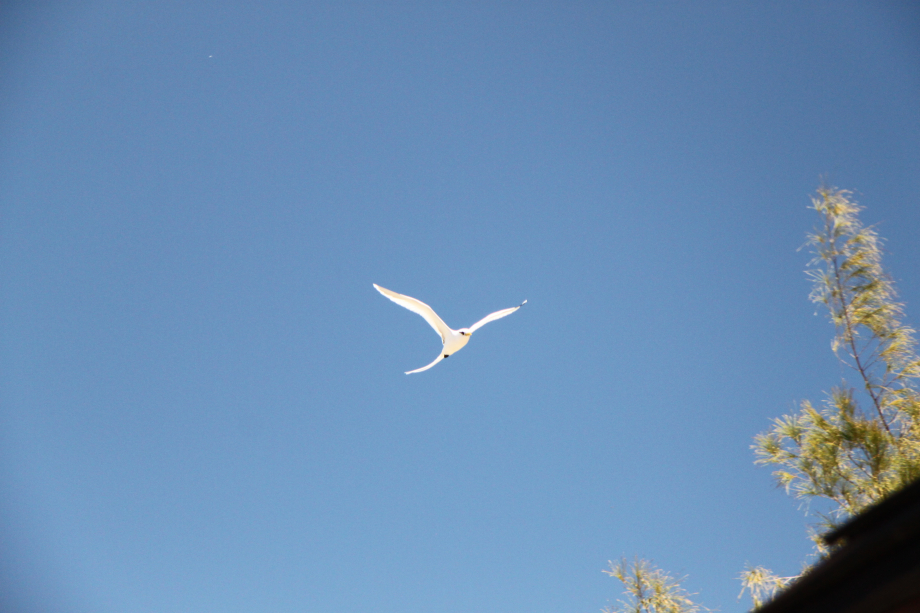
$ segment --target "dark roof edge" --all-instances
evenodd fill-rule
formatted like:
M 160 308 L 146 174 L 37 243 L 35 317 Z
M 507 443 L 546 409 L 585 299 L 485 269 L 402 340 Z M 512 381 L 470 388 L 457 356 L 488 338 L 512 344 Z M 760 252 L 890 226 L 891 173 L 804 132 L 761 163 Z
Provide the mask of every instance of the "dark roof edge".
M 902 513 L 905 507 L 911 506 L 915 503 L 920 502 L 920 480 L 917 480 L 874 505 L 864 510 L 844 524 L 821 537 L 826 544 L 833 545 L 842 539 L 849 539 L 859 535 L 879 524 L 888 522 L 894 517 Z

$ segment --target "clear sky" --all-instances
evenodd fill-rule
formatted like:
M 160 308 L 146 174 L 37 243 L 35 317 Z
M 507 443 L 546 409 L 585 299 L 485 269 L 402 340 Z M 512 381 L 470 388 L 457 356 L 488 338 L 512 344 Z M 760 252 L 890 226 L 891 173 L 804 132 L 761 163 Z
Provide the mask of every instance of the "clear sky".
M 748 562 L 792 575 L 810 550 L 803 509 L 773 486 L 769 470 L 752 465 L 751 438 L 803 399 L 818 400 L 846 374 L 829 350 L 832 327 L 807 299 L 805 234 L 815 222 L 808 200 L 821 181 L 852 190 L 887 243 L 886 265 L 898 284 L 912 324 L 920 326 L 920 10 L 911 2 L 184 2 L 3 3 L 0 25 L 0 609 L 18 612 L 595 612 L 619 598 L 620 585 L 602 573 L 609 559 L 638 554 L 679 575 L 702 603 L 725 612 L 744 611 L 737 576 Z M 378 295 L 371 283 L 422 299 L 456 329 L 528 298 L 525 308 L 478 331 L 467 349 L 423 374 L 403 375 L 435 358 L 441 342 L 421 318 Z

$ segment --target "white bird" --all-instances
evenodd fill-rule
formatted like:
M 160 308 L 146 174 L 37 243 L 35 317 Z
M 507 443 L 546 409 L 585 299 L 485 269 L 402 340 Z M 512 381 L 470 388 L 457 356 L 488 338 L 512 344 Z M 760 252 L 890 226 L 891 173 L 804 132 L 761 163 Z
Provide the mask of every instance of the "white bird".
M 443 348 L 436 359 L 430 364 L 422 368 L 404 373 L 411 374 L 428 370 L 442 360 L 462 349 L 468 343 L 472 333 L 488 323 L 511 314 L 523 306 L 527 301 L 522 302 L 519 306 L 498 311 L 490 314 L 468 328 L 453 330 L 445 324 L 430 306 L 414 298 L 399 294 L 374 284 L 373 285 L 380 293 L 394 302 L 415 313 L 422 316 L 441 337 Z

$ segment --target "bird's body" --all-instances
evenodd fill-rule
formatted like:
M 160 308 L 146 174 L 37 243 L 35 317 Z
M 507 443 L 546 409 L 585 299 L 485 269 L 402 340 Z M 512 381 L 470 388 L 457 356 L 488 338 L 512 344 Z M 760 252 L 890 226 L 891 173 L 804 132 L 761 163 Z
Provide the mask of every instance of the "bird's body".
M 462 334 L 458 331 L 451 330 L 451 334 L 445 339 L 443 350 L 444 357 L 448 357 L 463 348 L 470 341 L 470 335 Z
M 521 305 L 492 313 L 470 327 L 453 330 L 445 324 L 430 306 L 414 298 L 400 294 L 373 284 L 375 288 L 383 295 L 401 306 L 422 316 L 441 337 L 443 347 L 437 358 L 430 364 L 422 368 L 405 373 L 410 374 L 424 371 L 463 348 L 469 342 L 471 334 L 487 323 L 511 314 L 523 306 L 527 301 L 525 300 Z

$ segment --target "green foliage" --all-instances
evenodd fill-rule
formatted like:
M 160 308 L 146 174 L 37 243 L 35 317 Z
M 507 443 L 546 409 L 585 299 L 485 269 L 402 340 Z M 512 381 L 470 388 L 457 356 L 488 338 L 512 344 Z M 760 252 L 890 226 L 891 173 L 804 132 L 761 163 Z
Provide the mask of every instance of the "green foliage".
M 802 402 L 798 413 L 776 419 L 771 430 L 756 437 L 753 447 L 759 464 L 779 465 L 773 474 L 779 484 L 797 498 L 829 500 L 831 509 L 827 514 L 818 513 L 821 529 L 826 531 L 920 477 L 920 392 L 916 391 L 920 373 L 920 361 L 915 352 L 914 330 L 901 322 L 904 312 L 891 280 L 882 267 L 881 240 L 872 228 L 862 226 L 858 218 L 859 206 L 851 200 L 851 192 L 823 187 L 812 201 L 820 222 L 808 239 L 815 255 L 808 272 L 814 284 L 810 299 L 826 307 L 836 332 L 831 346 L 838 358 L 855 372 L 858 387 L 854 390 L 845 383 L 832 389 L 818 409 L 809 401 Z M 742 572 L 743 593 L 749 590 L 756 609 L 796 577 L 779 578 L 762 566 Z M 819 554 L 827 554 L 826 548 L 816 532 L 811 535 Z
M 609 607 L 604 609 L 604 613 L 693 613 L 706 610 L 691 601 L 690 596 L 680 585 L 681 579 L 675 579 L 645 560 L 635 560 L 630 563 L 624 558 L 616 564 L 610 561 L 610 570 L 602 571 L 618 579 L 623 583 L 629 600 L 619 602 L 619 607 Z
M 920 374 L 920 361 L 915 353 L 914 330 L 902 323 L 903 305 L 897 301 L 894 285 L 882 267 L 881 241 L 873 229 L 862 226 L 857 217 L 860 207 L 851 200 L 849 192 L 823 187 L 812 201 L 821 221 L 808 239 L 816 254 L 808 273 L 815 283 L 810 299 L 826 307 L 836 331 L 832 347 L 840 359 L 855 371 L 859 392 L 844 385 L 833 389 L 818 409 L 809 401 L 802 402 L 799 413 L 778 418 L 770 431 L 756 437 L 754 447 L 758 463 L 779 465 L 774 475 L 780 485 L 798 498 L 823 498 L 833 502 L 831 513 L 821 516 L 823 528 L 830 528 L 920 476 L 920 394 L 915 387 Z
M 915 330 L 902 323 L 904 311 L 891 280 L 882 267 L 882 242 L 873 228 L 862 226 L 857 216 L 861 208 L 851 200 L 851 192 L 824 187 L 812 201 L 820 220 L 808 241 L 815 253 L 808 272 L 814 284 L 810 298 L 826 307 L 836 331 L 831 347 L 840 360 L 854 371 L 855 389 L 844 382 L 832 390 L 818 407 L 808 400 L 802 402 L 797 413 L 776 419 L 771 430 L 756 437 L 753 447 L 758 463 L 778 466 L 772 475 L 793 496 L 806 500 L 819 499 L 829 503 L 829 514 L 818 513 L 820 530 L 830 529 L 920 477 L 920 361 L 916 353 Z M 646 561 L 621 562 L 606 572 L 622 581 L 631 600 L 620 603 L 621 609 L 607 609 L 608 613 L 678 613 L 701 610 L 675 580 Z M 749 592 L 756 610 L 798 577 L 778 577 L 764 567 L 750 567 L 741 574 L 742 594 Z M 827 553 L 816 531 L 811 534 L 819 554 Z
M 768 601 L 781 589 L 793 581 L 797 577 L 779 577 L 760 565 L 759 567 L 748 567 L 748 569 L 741 573 L 740 578 L 743 586 L 739 598 L 743 595 L 745 591 L 749 591 L 753 602 L 754 608 L 758 608 Z

